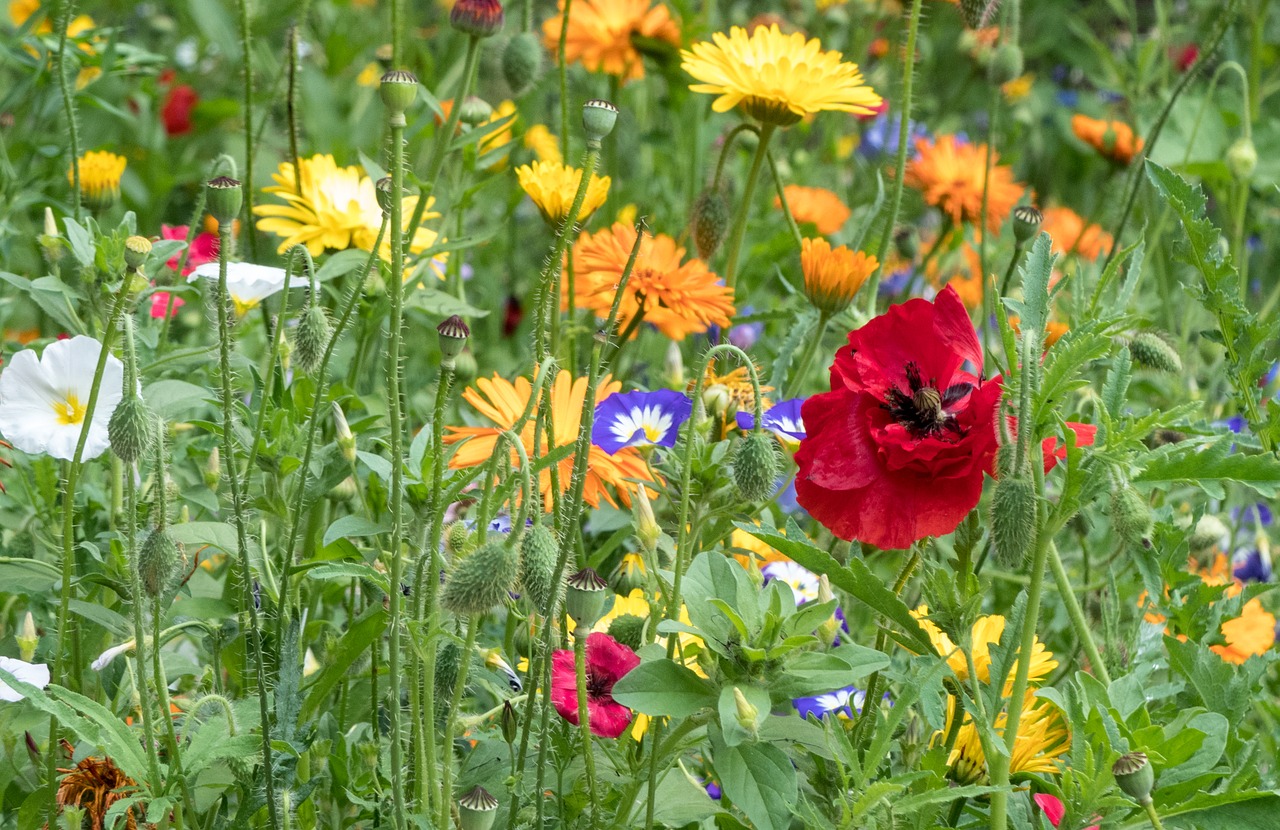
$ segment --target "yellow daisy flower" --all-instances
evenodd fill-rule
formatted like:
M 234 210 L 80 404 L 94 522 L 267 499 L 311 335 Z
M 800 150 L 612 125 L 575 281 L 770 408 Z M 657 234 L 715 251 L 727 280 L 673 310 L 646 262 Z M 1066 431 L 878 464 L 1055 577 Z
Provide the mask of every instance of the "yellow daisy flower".
M 526 130 L 523 139 L 524 146 L 533 151 L 539 162 L 551 162 L 562 163 L 563 159 L 559 139 L 543 124 L 534 124 Z
M 118 199 L 121 179 L 127 164 L 125 157 L 106 151 L 90 151 L 80 157 L 79 162 L 80 192 L 85 204 L 93 210 L 100 210 L 111 206 Z M 67 173 L 68 182 L 74 186 L 74 172 L 69 165 Z
M 567 166 L 557 161 L 536 161 L 531 164 L 519 167 L 516 171 L 521 188 L 530 196 L 549 226 L 556 228 L 563 222 L 571 207 L 582 177 L 582 170 Z M 578 218 L 578 222 L 584 221 L 606 201 L 611 181 L 609 176 L 600 177 L 593 173 Z
M 1070 734 L 1057 707 L 1045 700 L 1036 698 L 1034 690 L 1028 690 L 1023 702 L 1010 767 L 1010 773 L 1058 773 L 1057 759 L 1071 748 Z M 961 784 L 984 784 L 988 779 L 988 769 L 976 726 L 967 712 L 948 760 L 951 777 Z M 995 724 L 995 732 L 1002 737 L 1007 721 L 1007 713 L 1000 713 Z M 949 704 L 948 726 L 934 737 L 939 740 L 947 734 L 954 711 L 954 704 Z
M 1004 617 L 999 615 L 984 615 L 974 623 L 971 635 L 971 649 L 974 666 L 979 682 L 989 683 L 991 662 L 990 645 L 999 643 L 1006 622 Z M 912 614 L 929 636 L 937 653 L 945 658 L 959 680 L 964 683 L 969 677 L 968 665 L 964 654 L 941 629 L 928 618 L 928 606 L 920 605 Z M 1053 656 L 1037 638 L 1032 651 L 1029 678 L 1033 682 L 1043 679 L 1059 665 Z M 1006 680 L 1004 690 L 1006 696 L 1011 694 L 1017 663 Z
M 768 28 L 758 27 L 751 32 L 738 27 L 731 28 L 729 34 L 715 33 L 711 42 L 702 41 L 682 53 L 682 67 L 700 83 L 691 85 L 690 90 L 719 96 L 711 106 L 715 112 L 725 112 L 741 105 L 746 114 L 768 124 L 788 126 L 811 114 L 828 110 L 844 111 L 859 115 L 873 115 L 883 100 L 865 82 L 858 66 L 842 60 L 841 52 L 823 51 L 819 39 L 807 39 L 803 33 L 783 34 L 776 24 Z

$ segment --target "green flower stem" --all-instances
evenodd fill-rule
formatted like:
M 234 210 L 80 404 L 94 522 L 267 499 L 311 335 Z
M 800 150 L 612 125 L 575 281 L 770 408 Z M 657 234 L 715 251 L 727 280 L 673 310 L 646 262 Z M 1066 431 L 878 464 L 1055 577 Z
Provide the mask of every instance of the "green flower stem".
M 57 53 L 56 69 L 67 127 L 69 145 L 73 214 L 77 222 L 81 221 L 83 212 L 81 195 L 78 129 L 74 92 L 69 81 L 67 71 L 67 63 L 65 58 L 68 38 L 67 31 L 75 10 L 75 0 L 61 0 L 56 16 L 59 35 Z
M 785 192 L 784 184 L 780 175 L 774 155 L 770 149 L 766 156 L 774 183 L 777 196 L 797 248 L 802 248 L 803 236 L 790 207 Z
M 735 289 L 738 264 L 755 188 L 762 168 L 768 154 L 768 146 L 777 126 L 772 124 L 763 124 L 759 127 L 757 147 L 727 245 L 728 256 L 725 274 L 726 285 L 731 289 Z
M 389 115 L 390 145 L 389 165 L 391 180 L 390 209 L 389 213 L 391 273 L 387 288 L 390 300 L 389 339 L 386 367 L 386 393 L 389 427 L 388 447 L 391 464 L 390 494 L 389 573 L 389 715 L 391 778 L 393 806 L 393 827 L 399 830 L 405 826 L 406 806 L 404 790 L 403 737 L 401 730 L 400 662 L 403 594 L 400 588 L 403 575 L 405 532 L 403 511 L 404 489 L 404 463 L 403 442 L 406 425 L 401 396 L 402 365 L 400 353 L 404 327 L 403 282 L 405 247 L 403 216 L 404 156 L 404 131 L 406 124 L 402 111 Z M 462 101 L 455 101 L 452 113 L 460 111 Z
M 450 707 L 445 727 L 443 746 L 444 755 L 442 767 L 441 798 L 437 828 L 451 828 L 450 816 L 453 803 L 452 790 L 453 744 L 463 696 L 475 647 L 479 620 L 479 615 L 474 615 L 468 619 L 465 643 L 462 649 L 457 678 L 453 689 Z
M 242 104 L 244 112 L 245 165 L 243 178 L 244 209 L 246 218 L 245 233 L 248 239 L 251 258 L 256 262 L 258 257 L 257 240 L 253 227 L 254 215 L 253 211 L 255 194 L 253 173 L 254 163 L 253 109 L 252 104 L 253 78 L 252 43 L 248 0 L 238 0 L 239 22 L 244 65 L 243 70 L 243 91 Z M 295 177 L 301 179 L 301 172 L 295 168 Z M 273 817 L 273 830 L 278 830 L 278 825 Z M 224 239 L 221 246 L 225 249 L 227 243 Z M 271 810 L 274 817 L 275 808 Z
M 831 316 L 828 311 L 820 311 L 818 319 L 813 332 L 797 365 L 788 388 L 788 397 L 793 397 L 797 395 L 806 374 L 819 348 Z
M 758 138 L 760 131 L 758 127 L 750 123 L 740 123 L 730 130 L 724 139 L 718 159 L 712 184 L 717 188 L 720 184 L 723 171 L 731 149 L 736 138 L 743 132 L 753 132 Z
M 999 287 L 999 293 L 1002 298 L 1007 292 L 1026 244 L 1022 242 L 1016 242 L 1008 265 Z M 994 307 L 992 307 L 988 320 L 994 313 Z M 984 328 L 988 322 L 984 320 Z M 984 297 L 987 295 L 984 289 Z
M 295 245 L 289 252 L 281 294 L 281 305 L 276 324 L 268 332 L 271 339 L 271 346 L 263 377 L 263 387 L 248 453 L 242 475 L 243 479 L 246 483 L 252 472 L 261 444 L 267 409 L 273 394 L 275 379 L 275 371 L 284 335 L 284 322 L 288 313 L 288 295 L 297 258 L 295 254 L 300 250 L 304 256 L 304 267 L 311 278 L 311 285 L 313 296 L 316 288 L 314 281 L 314 264 L 304 245 Z
M 868 681 L 861 714 L 855 728 L 861 735 L 873 722 L 873 713 L 879 709 L 878 701 L 880 673 L 877 671 L 872 673 Z M 919 545 L 914 545 L 892 589 L 895 596 L 900 596 L 910 578 L 922 560 L 922 553 Z M 888 640 L 887 629 L 882 626 L 877 634 L 875 646 L 877 651 L 882 651 L 886 648 Z
M 429 159 L 423 186 L 420 192 L 409 226 L 415 233 L 422 218 L 428 199 L 435 191 L 443 164 L 460 122 L 462 106 L 473 85 L 477 70 L 481 38 L 471 35 L 468 40 L 464 61 L 463 75 L 453 98 L 453 104 L 444 125 L 436 136 Z
M 908 20 L 908 35 L 903 56 L 903 95 L 900 118 L 894 182 L 890 208 L 877 250 L 877 267 L 868 281 L 867 316 L 875 316 L 880 279 L 901 206 L 908 149 L 909 131 L 914 79 L 916 44 L 921 16 L 922 0 L 913 0 Z
M 1121 219 L 1113 236 L 1114 244 L 1103 266 L 1104 271 L 1123 248 L 1123 235 L 1133 209 L 1143 178 L 1145 163 L 1161 133 L 1174 105 L 1192 80 L 1197 77 L 1207 58 L 1214 55 L 1239 11 L 1241 0 L 1231 0 L 1218 16 L 1217 25 L 1210 36 L 1204 41 L 1204 45 L 1195 61 L 1181 76 L 1144 141 L 1143 147 L 1132 160 Z
M 218 320 L 220 400 L 223 452 L 225 467 L 231 493 L 231 505 L 237 537 L 237 552 L 241 567 L 241 605 L 248 615 L 248 629 L 246 635 L 254 661 L 263 748 L 263 776 L 270 826 L 275 830 L 280 828 L 274 778 L 265 661 L 263 654 L 262 633 L 258 609 L 254 596 L 254 580 L 249 558 L 249 536 L 236 454 L 236 441 L 233 426 L 234 397 L 230 364 L 231 342 L 229 306 L 231 302 L 227 286 L 229 255 L 233 242 L 231 221 L 219 224 L 219 274 L 217 295 L 215 299 Z
M 135 677 L 140 704 L 140 711 L 151 779 L 150 783 L 152 797 L 158 797 L 163 791 L 163 780 L 161 775 L 153 722 L 155 716 L 153 687 L 147 678 L 145 642 L 147 635 L 142 606 L 144 594 L 138 567 L 137 526 L 137 495 L 134 475 L 135 467 L 131 464 L 124 482 L 127 514 L 124 518 L 125 550 L 129 573 L 132 611 L 131 615 L 134 630 L 137 671 Z M 159 646 L 158 639 L 154 644 L 158 650 Z
M 986 146 L 984 156 L 983 187 L 978 226 L 980 235 L 978 244 L 979 262 L 980 266 L 979 271 L 983 278 L 984 284 L 987 278 L 987 244 L 991 234 L 988 225 L 990 186 L 990 175 L 993 165 L 993 156 L 1000 111 L 1001 95 L 1000 86 L 992 80 L 988 107 L 989 115 L 986 133 Z M 983 322 L 983 328 L 986 329 L 989 316 Z M 984 298 L 986 293 L 984 285 Z
M 1085 617 L 1071 581 L 1064 567 L 1055 543 L 1051 541 L 1048 544 L 1048 564 L 1053 573 L 1059 594 L 1066 606 L 1067 610 L 1085 653 L 1090 662 L 1092 671 L 1105 686 L 1110 686 L 1111 678 L 1095 641 L 1088 621 Z
M 665 718 L 656 717 L 651 719 L 650 724 L 651 738 L 647 782 L 645 817 L 644 826 L 645 830 L 652 830 L 656 806 L 656 791 L 659 762 L 659 745 L 665 724 Z
M 1152 801 L 1149 797 L 1142 805 L 1151 823 L 1153 830 L 1164 830 L 1162 823 Z
M 568 63 L 566 53 L 568 28 L 569 28 L 572 0 L 563 0 L 564 4 L 561 19 L 561 26 L 556 50 L 558 73 L 559 97 L 561 127 L 560 136 L 562 156 L 568 159 L 570 155 L 570 128 L 567 71 Z
M 552 325 L 552 318 L 559 315 L 559 306 L 552 304 L 557 295 L 564 259 L 575 231 L 592 177 L 599 164 L 600 152 L 598 148 L 588 148 L 583 154 L 582 171 L 573 202 L 558 231 L 548 259 L 541 272 L 536 304 L 538 316 L 534 325 L 535 347 L 535 357 L 540 362 L 548 353 L 556 354 L 558 350 L 557 331 Z
M 574 652 L 576 683 L 578 723 L 586 774 L 590 804 L 590 815 L 588 827 L 592 830 L 598 827 L 600 806 L 596 782 L 596 773 L 590 729 L 585 660 L 585 645 L 588 635 L 582 631 L 575 631 L 574 640 Z

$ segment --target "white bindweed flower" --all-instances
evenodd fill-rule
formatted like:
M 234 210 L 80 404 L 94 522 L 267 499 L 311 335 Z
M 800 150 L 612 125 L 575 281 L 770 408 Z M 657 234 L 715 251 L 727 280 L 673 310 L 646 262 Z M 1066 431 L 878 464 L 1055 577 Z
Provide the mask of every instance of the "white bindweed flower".
M 32 348 L 16 354 L 0 375 L 0 433 L 16 448 L 30 454 L 46 454 L 64 460 L 72 460 L 83 428 L 97 364 L 102 346 L 98 340 L 82 335 L 48 344 L 39 358 Z M 123 363 L 110 354 L 105 365 L 98 397 L 83 454 L 85 460 L 96 458 L 109 448 L 108 423 L 123 395 Z
M 322 666 L 310 648 L 305 651 L 302 673 L 304 677 L 308 677 L 320 670 Z
M 284 269 L 244 262 L 230 262 L 227 266 L 227 289 L 235 308 L 236 315 L 242 315 L 259 304 L 263 300 L 281 291 L 284 287 L 285 273 Z M 219 279 L 219 263 L 215 261 L 198 265 L 187 279 L 190 283 L 201 277 L 215 281 Z
M 96 671 L 101 671 L 113 661 L 118 656 L 134 649 L 135 645 L 135 640 L 130 640 L 108 649 L 92 662 L 91 668 Z
M 35 664 L 8 657 L 0 656 L 0 668 L 12 675 L 18 680 L 38 687 L 42 689 L 48 686 L 51 678 L 50 671 L 46 664 Z M 16 702 L 23 699 L 23 695 L 0 679 L 0 701 Z

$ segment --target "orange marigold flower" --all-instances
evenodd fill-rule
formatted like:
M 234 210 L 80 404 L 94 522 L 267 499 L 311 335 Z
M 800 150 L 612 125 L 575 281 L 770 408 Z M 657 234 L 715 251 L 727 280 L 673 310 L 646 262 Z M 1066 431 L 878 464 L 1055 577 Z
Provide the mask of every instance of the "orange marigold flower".
M 642 79 L 645 75 L 641 54 L 633 44 L 633 38 L 640 37 L 667 42 L 673 47 L 680 46 L 680 29 L 663 3 L 654 5 L 648 0 L 576 0 L 572 8 L 565 46 L 566 61 L 580 63 L 589 70 L 617 76 L 624 82 Z M 560 0 L 558 6 L 561 12 L 544 22 L 543 29 L 546 47 L 553 52 L 557 51 L 562 28 L 564 0 Z
M 461 444 L 448 462 L 452 470 L 485 465 L 495 453 L 500 433 L 515 428 L 532 395 L 532 383 L 521 376 L 513 383 L 495 374 L 491 379 L 481 378 L 461 396 L 495 426 L 447 426 L 448 433 L 443 439 L 445 444 Z M 625 447 L 610 455 L 594 444 L 590 446 L 583 497 L 588 506 L 597 507 L 602 498 L 610 504 L 617 506 L 609 490 L 616 491 L 622 502 L 628 505 L 635 485 L 627 479 L 650 480 L 645 463 L 637 448 Z M 553 440 L 550 445 L 544 433 L 540 447 L 534 447 L 535 426 L 532 417 L 520 430 L 520 440 L 529 457 L 574 444 L 581 430 L 581 417 L 587 386 L 586 377 L 572 378 L 569 372 L 561 370 L 551 386 L 550 399 L 554 424 Z M 570 454 L 558 463 L 560 491 L 566 492 L 571 484 L 574 455 Z M 596 394 L 596 405 L 621 389 L 621 384 L 607 375 L 600 379 Z M 543 469 L 539 475 L 539 489 L 546 509 L 553 507 L 550 469 Z M 512 448 L 510 454 L 513 467 L 520 464 L 519 453 Z
M 1143 139 L 1134 135 L 1133 131 L 1125 122 L 1103 119 L 1096 119 L 1080 114 L 1072 116 L 1071 125 L 1073 133 L 1081 140 L 1095 148 L 1098 153 L 1118 164 L 1127 165 L 1142 149 L 1144 145 Z
M 908 165 L 904 180 L 906 184 L 921 191 L 926 202 L 941 209 L 957 224 L 964 222 L 977 223 L 981 217 L 984 183 L 983 169 L 987 156 L 987 145 L 959 142 L 953 135 L 941 135 L 936 141 L 921 137 L 914 142 L 918 154 Z M 998 165 L 999 155 L 992 150 L 988 192 L 987 229 L 994 232 L 998 230 L 1016 203 L 1022 198 L 1025 188 L 1014 180 L 1011 168 Z
M 834 234 L 839 231 L 851 216 L 851 211 L 835 193 L 824 188 L 787 185 L 783 190 L 793 217 L 800 224 L 808 223 L 814 225 L 819 234 L 826 236 Z M 775 196 L 774 207 L 781 208 L 781 200 Z
M 802 242 L 801 260 L 805 294 L 816 309 L 827 314 L 836 314 L 847 308 L 858 291 L 878 265 L 876 257 L 868 255 L 861 251 L 853 252 L 846 246 L 841 246 L 833 250 L 827 240 L 804 238 Z
M 1056 207 L 1044 209 L 1041 229 L 1052 237 L 1052 251 L 1065 255 L 1073 252 L 1089 260 L 1096 260 L 1110 250 L 1113 244 L 1113 237 L 1095 224 L 1086 225 L 1084 219 L 1071 209 L 1064 207 Z
M 1070 330 L 1069 324 L 1063 322 L 1050 320 L 1046 323 L 1045 342 L 1045 347 L 1047 348 L 1055 343 Z M 1008 316 L 1008 321 L 1013 331 L 1020 333 L 1020 318 L 1015 315 Z
M 734 313 L 734 293 L 697 258 L 684 261 L 685 251 L 669 236 L 659 234 L 644 238 L 619 307 L 618 325 L 625 329 L 638 314 L 668 337 L 679 341 L 689 334 L 705 332 L 710 325 L 728 326 Z M 579 306 L 591 310 L 600 318 L 607 318 L 636 238 L 635 228 L 615 222 L 610 228 L 580 237 L 574 248 L 575 298 Z M 568 283 L 566 275 L 564 290 L 567 297 Z
M 1240 616 L 1222 623 L 1220 630 L 1226 642 L 1222 645 L 1214 645 L 1209 647 L 1226 661 L 1235 664 L 1241 664 L 1251 657 L 1263 655 L 1275 642 L 1277 621 L 1275 616 L 1263 608 L 1260 599 L 1255 598 L 1245 603 Z

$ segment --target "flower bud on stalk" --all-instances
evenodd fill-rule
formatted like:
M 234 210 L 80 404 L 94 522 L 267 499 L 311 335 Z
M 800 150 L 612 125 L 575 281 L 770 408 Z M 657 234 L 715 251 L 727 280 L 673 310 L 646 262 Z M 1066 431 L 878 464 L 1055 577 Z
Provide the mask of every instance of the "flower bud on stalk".
M 15 637 L 15 641 L 19 648 L 21 661 L 28 662 L 32 661 L 39 641 L 32 614 L 28 611 L 25 615 L 21 626 Z
M 637 616 L 629 614 L 622 614 L 611 621 L 607 632 L 609 636 L 633 650 L 638 650 L 642 644 L 646 620 Z
M 542 74 L 544 61 L 543 56 L 543 48 L 537 36 L 530 32 L 521 32 L 510 39 L 502 54 L 502 73 L 515 98 L 520 97 L 535 85 Z
M 1150 547 L 1150 537 L 1155 523 L 1150 505 L 1130 484 L 1112 490 L 1109 511 L 1113 529 L 1120 538 L 1129 543 L 1139 542 L 1145 547 Z
M 532 602 L 537 613 L 544 614 L 554 601 L 561 587 L 555 578 L 558 544 L 551 530 L 539 522 L 529 529 L 521 540 L 519 571 L 519 583 Z
M 990 75 L 992 82 L 998 85 L 1002 85 L 1021 76 L 1023 70 L 1024 60 L 1022 51 L 1016 44 L 1007 42 L 1000 45 L 994 53 L 990 66 Z
M 1249 136 L 1242 136 L 1234 142 L 1228 150 L 1226 156 L 1227 167 L 1238 181 L 1246 182 L 1251 180 L 1256 169 L 1258 161 L 1258 154 L 1255 146 Z
M 203 470 L 203 479 L 206 486 L 212 491 L 217 492 L 221 476 L 220 463 L 220 454 L 219 449 L 215 446 L 210 452 L 206 463 Z
M 1006 566 L 1018 566 L 1030 551 L 1036 539 L 1038 519 L 1038 498 L 1029 468 L 1017 469 L 1014 460 L 1016 449 L 1012 443 L 1000 448 L 997 455 L 997 478 L 992 497 L 991 510 L 992 543 L 999 561 Z
M 477 96 L 468 96 L 462 104 L 459 113 L 459 119 L 462 123 L 473 127 L 483 123 L 492 117 L 494 111 L 490 104 Z
M 733 689 L 735 705 L 735 718 L 738 724 L 748 735 L 753 740 L 758 739 L 758 724 L 759 712 L 758 708 L 748 701 L 743 692 L 736 685 Z
M 443 644 L 437 651 L 434 680 L 435 715 L 437 720 L 441 720 L 448 709 L 456 682 L 462 658 L 461 647 L 454 642 L 450 641 Z
M 43 254 L 50 265 L 56 265 L 63 257 L 65 253 L 65 248 L 57 226 L 55 218 L 51 208 L 46 207 L 44 214 L 44 232 L 38 238 Z
M 646 487 L 638 487 L 636 496 L 633 501 L 633 517 L 637 537 L 644 549 L 651 554 L 656 551 L 657 544 L 662 534 L 661 528 L 658 524 L 648 494 Z
M 356 441 L 341 407 L 335 400 L 331 405 L 331 410 L 335 426 L 336 441 L 344 460 L 350 463 L 354 463 L 356 459 Z
M 450 24 L 455 30 L 479 38 L 485 38 L 493 35 L 500 31 L 504 22 L 504 8 L 498 0 L 456 0 L 450 14 Z
M 699 258 L 708 262 L 719 249 L 729 231 L 732 218 L 732 213 L 725 188 L 721 185 L 711 185 L 701 192 L 695 202 L 691 219 L 692 233 Z
M 753 430 L 745 436 L 736 449 L 733 460 L 733 479 L 738 492 L 743 499 L 752 502 L 761 501 L 767 498 L 773 493 L 779 466 L 777 444 L 771 435 L 761 430 Z
M 165 593 L 174 577 L 182 554 L 177 543 L 165 527 L 161 526 L 152 530 L 140 548 L 137 559 L 137 565 L 144 591 L 152 598 L 159 598 Z
M 460 386 L 468 385 L 474 380 L 478 372 L 478 365 L 473 353 L 469 349 L 465 349 L 455 358 L 454 367 L 454 373 L 455 383 Z
M 495 539 L 487 543 L 458 563 L 445 585 L 441 597 L 441 604 L 454 614 L 468 616 L 480 615 L 488 612 L 506 600 L 509 591 L 514 587 L 518 574 L 519 563 L 516 552 L 506 539 Z
M 503 703 L 503 708 L 500 717 L 500 728 L 504 741 L 509 744 L 513 744 L 518 734 L 519 718 L 517 712 L 509 699 Z
M 379 205 L 384 215 L 389 216 L 391 211 L 391 193 L 393 182 L 390 176 L 384 176 L 375 183 L 375 194 Z
M 1034 238 L 1039 231 L 1043 221 L 1043 213 L 1033 206 L 1027 205 L 1020 205 L 1012 210 L 1013 222 L 1013 228 L 1016 244 L 1022 245 Z
M 834 613 L 819 626 L 818 635 L 829 646 L 834 644 L 839 632 L 839 620 Z M 825 604 L 835 599 L 828 576 L 824 574 L 819 577 L 818 604 Z
M 333 327 L 326 309 L 312 297 L 301 315 L 295 334 L 295 355 L 298 366 L 305 374 L 313 375 L 319 370 L 325 350 L 333 332 Z
M 453 521 L 445 528 L 444 541 L 445 551 L 456 558 L 461 556 L 469 551 L 471 532 L 463 521 Z
M 1136 334 L 1130 342 L 1129 347 L 1133 359 L 1144 366 L 1176 374 L 1181 372 L 1183 367 L 1180 355 L 1165 339 L 1155 332 L 1144 331 Z

